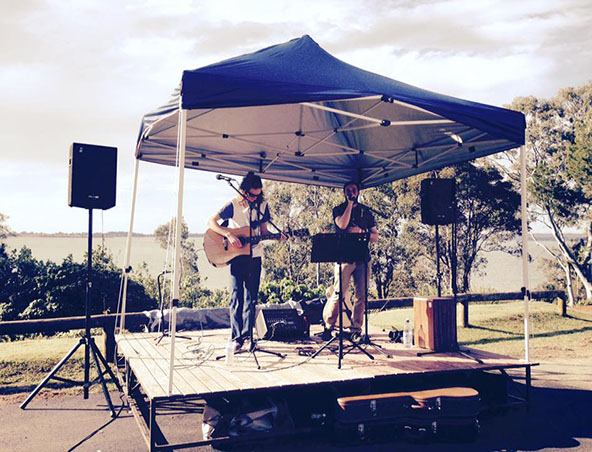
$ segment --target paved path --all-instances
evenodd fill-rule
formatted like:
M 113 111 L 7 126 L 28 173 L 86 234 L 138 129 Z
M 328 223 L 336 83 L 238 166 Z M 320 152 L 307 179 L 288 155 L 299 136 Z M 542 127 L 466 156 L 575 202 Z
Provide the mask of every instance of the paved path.
M 347 447 L 347 451 L 383 451 L 387 449 L 402 451 L 559 451 L 592 451 L 592 359 L 576 360 L 558 360 L 533 368 L 534 385 L 531 408 L 511 410 L 482 421 L 482 430 L 476 442 L 465 444 L 413 444 L 401 441 L 386 445 L 382 444 Z M 93 393 L 87 401 L 82 396 L 62 395 L 47 399 L 41 393 L 29 405 L 25 411 L 18 408 L 21 398 L 0 404 L 0 452 L 58 451 L 125 452 L 146 450 L 145 444 L 133 416 L 125 410 L 113 421 L 110 416 L 102 393 Z M 275 450 L 288 452 L 305 449 L 309 452 L 330 452 L 343 450 L 336 446 L 322 441 L 253 447 L 246 450 Z M 179 430 L 188 434 L 201 427 L 199 415 L 172 415 L 168 421 L 174 424 Z M 113 394 L 112 399 L 119 406 L 117 394 Z M 184 450 L 210 450 L 209 448 Z

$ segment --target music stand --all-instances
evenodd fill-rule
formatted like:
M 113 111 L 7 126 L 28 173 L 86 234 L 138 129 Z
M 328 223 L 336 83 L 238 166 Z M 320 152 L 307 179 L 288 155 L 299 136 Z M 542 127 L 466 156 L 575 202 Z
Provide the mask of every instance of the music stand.
M 343 310 L 342 275 L 341 263 L 350 262 L 357 262 L 366 260 L 368 250 L 369 234 L 332 233 L 317 234 L 312 237 L 312 245 L 311 262 L 315 263 L 320 262 L 332 262 L 337 263 L 339 275 L 339 332 L 311 356 L 313 359 L 332 343 L 339 339 L 338 364 L 338 369 L 341 369 L 341 362 L 343 358 Z M 375 358 L 357 343 L 352 340 L 350 336 L 345 338 L 352 344 L 352 348 L 357 348 L 372 360 Z

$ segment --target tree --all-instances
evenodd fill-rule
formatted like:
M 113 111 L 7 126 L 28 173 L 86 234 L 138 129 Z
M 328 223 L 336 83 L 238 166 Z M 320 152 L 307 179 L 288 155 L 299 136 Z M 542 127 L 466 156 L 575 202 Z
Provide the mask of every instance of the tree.
M 9 236 L 14 234 L 11 229 L 10 229 L 6 223 L 9 217 L 1 213 L 0 214 L 0 242 Z
M 86 262 L 80 263 L 74 262 L 71 255 L 58 264 L 50 261 L 44 262 L 33 258 L 31 250 L 25 247 L 18 251 L 14 250 L 7 254 L 2 246 L 0 252 L 0 320 L 9 320 L 58 317 L 84 315 L 85 306 L 87 266 Z M 115 265 L 111 256 L 104 248 L 100 247 L 93 253 L 93 287 L 91 292 L 90 309 L 92 314 L 117 311 L 121 272 Z M 155 306 L 154 300 L 147 295 L 143 287 L 132 281 L 128 287 L 127 300 L 128 311 L 132 312 L 150 309 Z
M 273 222 L 280 228 L 284 230 L 307 228 L 311 234 L 334 231 L 332 220 L 332 207 L 341 201 L 342 196 L 341 191 L 324 187 L 274 182 L 267 182 L 264 189 L 267 197 L 270 201 Z M 290 239 L 282 242 L 270 242 L 265 244 L 265 257 L 263 262 L 266 278 L 277 281 L 287 278 L 297 284 L 305 283 L 311 285 L 327 284 L 332 278 L 332 266 L 328 264 L 315 265 L 310 262 L 311 250 L 310 240 Z
M 197 250 L 195 248 L 195 243 L 189 239 L 189 229 L 186 222 L 182 219 L 181 230 L 181 240 L 180 244 L 181 248 L 181 256 L 182 273 L 185 274 L 199 273 L 197 264 L 198 260 Z M 154 233 L 155 239 L 163 249 L 171 249 L 171 258 L 175 243 L 176 218 L 172 218 L 168 223 L 158 226 Z
M 183 219 L 181 227 L 181 272 L 179 286 L 180 306 L 196 308 L 203 308 L 225 306 L 228 302 L 228 293 L 224 290 L 211 290 L 203 287 L 197 266 L 198 254 L 194 241 L 190 239 L 189 228 Z M 176 218 L 174 218 L 168 223 L 158 226 L 154 233 L 156 241 L 165 249 L 171 247 L 170 258 L 172 259 Z M 149 292 L 158 299 L 158 279 L 150 276 L 145 265 L 136 276 L 137 281 L 149 288 Z M 163 300 L 167 300 L 170 295 L 170 285 L 165 283 L 161 290 Z
M 422 285 L 426 272 L 418 271 L 418 280 L 410 274 L 410 268 L 424 264 L 425 260 L 420 259 L 418 264 L 415 241 L 405 229 L 407 222 L 404 214 L 399 211 L 397 195 L 390 183 L 363 191 L 360 201 L 386 215 L 386 219 L 376 217 L 380 237 L 378 243 L 371 245 L 372 260 L 371 269 L 371 279 L 375 284 L 377 297 L 384 297 L 417 294 L 416 285 Z M 331 189 L 320 187 L 272 182 L 264 189 L 272 201 L 273 216 L 278 219 L 278 226 L 283 227 L 288 224 L 298 227 L 307 226 L 312 234 L 335 231 L 332 215 L 333 207 L 344 201 L 342 189 Z M 266 246 L 265 270 L 268 280 L 277 281 L 290 278 L 297 284 L 321 285 L 328 286 L 333 284 L 333 264 L 310 264 L 310 243 L 306 241 L 289 241 L 280 243 L 273 243 Z
M 397 197 L 392 184 L 384 184 L 377 187 L 363 191 L 360 201 L 376 210 L 374 215 L 379 236 L 378 242 L 370 246 L 371 256 L 371 274 L 375 285 L 377 298 L 386 298 L 393 295 L 393 281 L 399 278 L 398 269 L 403 268 L 406 254 L 399 235 L 404 222 L 397 204 Z M 399 291 L 400 295 L 400 281 L 398 281 Z M 406 286 L 411 282 L 407 281 Z
M 460 279 L 459 292 L 465 293 L 471 290 L 471 275 L 485 265 L 487 261 L 483 253 L 493 251 L 503 251 L 515 254 L 519 250 L 509 242 L 520 230 L 521 224 L 518 214 L 520 203 L 520 196 L 508 181 L 504 181 L 501 173 L 493 166 L 483 161 L 478 164 L 467 162 L 442 170 L 441 177 L 452 177 L 456 180 L 457 232 L 456 254 L 457 258 L 457 273 Z M 451 267 L 452 257 L 451 228 L 447 227 L 448 233 L 443 242 L 443 256 L 445 265 L 448 270 L 450 285 L 452 276 Z
M 436 277 L 434 228 L 420 223 L 420 184 L 425 174 L 363 190 L 360 201 L 385 216 L 375 214 L 380 241 L 371 245 L 371 278 L 379 298 L 416 295 L 431 295 L 435 293 Z M 441 177 L 457 178 L 458 218 L 458 267 L 461 278 L 460 290 L 466 292 L 470 290 L 471 275 L 486 263 L 484 252 L 494 250 L 517 252 L 506 241 L 519 230 L 520 224 L 516 214 L 521 199 L 510 183 L 505 181 L 497 169 L 482 162 L 478 164 L 467 163 L 439 171 Z M 306 225 L 312 233 L 333 232 L 332 208 L 343 201 L 342 190 L 273 182 L 266 185 L 266 192 L 272 202 L 273 215 L 280 227 L 298 222 L 297 226 Z M 324 264 L 317 275 L 317 267 L 310 263 L 310 246 L 308 242 L 289 241 L 267 245 L 264 263 L 265 271 L 271 281 L 279 281 L 286 278 L 298 283 L 331 285 L 333 281 L 332 265 Z M 445 270 L 444 283 L 451 286 L 451 228 L 443 227 L 442 231 L 441 258 Z
M 592 276 L 590 268 L 590 251 L 592 247 L 592 218 L 590 212 L 591 193 L 589 175 L 591 171 L 590 144 L 590 113 L 592 109 L 592 82 L 578 88 L 569 88 L 561 90 L 558 95 L 548 101 L 532 97 L 515 99 L 511 108 L 522 111 L 526 115 L 527 125 L 526 144 L 528 160 L 528 172 L 529 214 L 531 219 L 545 225 L 554 237 L 557 250 L 542 246 L 564 272 L 570 306 L 574 304 L 576 297 L 571 282 L 574 275 L 580 281 L 587 300 L 592 300 Z M 571 229 L 580 228 L 586 232 L 586 240 L 570 241 L 565 234 Z M 517 152 L 507 153 L 514 179 L 518 180 Z

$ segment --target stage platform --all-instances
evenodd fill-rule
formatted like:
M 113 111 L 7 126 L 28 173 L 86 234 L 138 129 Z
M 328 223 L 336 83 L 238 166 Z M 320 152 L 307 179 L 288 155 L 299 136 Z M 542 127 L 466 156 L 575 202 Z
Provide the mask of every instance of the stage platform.
M 135 400 L 135 413 L 149 450 L 172 449 L 204 444 L 201 438 L 182 444 L 170 444 L 157 421 L 158 409 L 170 403 L 191 403 L 204 398 L 246 396 L 250 394 L 286 392 L 316 388 L 364 385 L 368 388 L 377 383 L 390 391 L 407 389 L 401 386 L 412 380 L 417 387 L 424 379 L 448 381 L 455 375 L 462 374 L 497 372 L 508 377 L 508 368 L 524 371 L 525 390 L 524 399 L 527 403 L 531 379 L 531 368 L 537 363 L 527 363 L 521 360 L 473 349 L 468 350 L 464 353 L 440 353 L 417 356 L 424 349 L 410 348 L 390 341 L 387 332 L 376 329 L 370 329 L 370 338 L 380 348 L 370 345 L 362 345 L 375 359 L 370 358 L 355 348 L 350 349 L 348 340 L 343 342 L 345 352 L 340 368 L 338 368 L 338 340 L 312 359 L 311 355 L 324 344 L 313 328 L 310 339 L 290 342 L 261 341 L 257 343 L 261 349 L 283 354 L 282 357 L 256 351 L 256 361 L 251 353 L 236 354 L 232 365 L 225 365 L 224 354 L 229 335 L 229 329 L 179 332 L 175 342 L 175 360 L 172 390 L 169 394 L 169 361 L 171 340 L 156 333 L 135 333 L 116 336 L 120 366 L 128 394 Z

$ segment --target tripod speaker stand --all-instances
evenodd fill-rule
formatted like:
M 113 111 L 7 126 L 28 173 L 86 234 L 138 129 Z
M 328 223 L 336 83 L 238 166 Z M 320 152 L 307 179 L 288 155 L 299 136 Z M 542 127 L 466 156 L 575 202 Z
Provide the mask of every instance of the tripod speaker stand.
M 73 143 L 70 148 L 69 167 L 68 205 L 72 207 L 80 207 L 88 209 L 89 218 L 88 237 L 87 269 L 85 303 L 85 334 L 79 341 L 62 359 L 19 407 L 23 410 L 40 390 L 52 379 L 83 386 L 84 399 L 88 399 L 90 386 L 100 380 L 104 395 L 110 410 L 112 417 L 117 417 L 109 395 L 104 377 L 105 372 L 109 375 L 121 393 L 121 386 L 109 367 L 97 346 L 90 332 L 90 297 L 92 285 L 92 214 L 93 208 L 105 210 L 115 206 L 116 190 L 117 148 L 104 146 L 78 143 Z M 68 360 L 84 344 L 84 382 L 79 382 L 56 376 L 57 373 Z M 97 369 L 98 375 L 97 379 L 89 382 L 90 360 L 91 353 Z
M 442 274 L 440 268 L 440 244 L 439 225 L 451 225 L 451 249 L 452 253 L 450 265 L 451 273 L 452 305 L 447 310 L 452 317 L 448 322 L 450 327 L 454 327 L 453 340 L 445 347 L 447 351 L 455 352 L 472 359 L 482 364 L 480 359 L 468 355 L 469 351 L 461 350 L 456 340 L 456 307 L 458 290 L 457 285 L 457 246 L 456 242 L 457 236 L 457 220 L 456 187 L 455 179 L 428 178 L 423 180 L 421 184 L 421 211 L 422 223 L 435 226 L 436 276 L 438 298 L 442 297 L 442 290 L 441 286 Z M 428 352 L 419 352 L 417 356 L 438 353 L 445 350 L 433 350 Z M 416 324 L 418 318 L 416 313 Z M 427 304 L 432 305 L 433 301 Z
M 365 261 L 368 250 L 369 234 L 350 234 L 342 233 L 340 234 L 318 234 L 312 237 L 312 253 L 311 260 L 313 263 L 318 262 L 335 262 L 339 267 L 339 332 L 310 357 L 314 358 L 335 341 L 339 340 L 338 359 L 338 369 L 341 369 L 341 363 L 344 355 L 343 350 L 343 302 L 344 295 L 342 292 L 342 275 L 341 264 L 345 262 L 354 262 Z M 373 360 L 374 357 L 349 337 L 345 337 L 351 344 L 351 348 L 356 348 Z
M 92 209 L 88 209 L 89 215 L 88 252 L 87 274 L 85 304 L 85 334 L 79 341 L 62 359 L 45 378 L 33 391 L 19 407 L 23 410 L 43 387 L 52 379 L 77 385 L 83 385 L 84 400 L 89 398 L 89 389 L 97 380 L 101 383 L 102 389 L 112 417 L 116 417 L 116 413 L 107 388 L 104 374 L 107 373 L 115 384 L 120 392 L 123 392 L 122 388 L 106 361 L 91 335 L 90 328 L 90 297 L 92 285 Z M 84 347 L 84 381 L 80 382 L 69 379 L 55 376 L 62 367 L 74 354 L 82 344 Z M 89 381 L 90 368 L 90 359 L 91 353 L 96 367 L 98 375 L 97 379 L 93 381 Z

